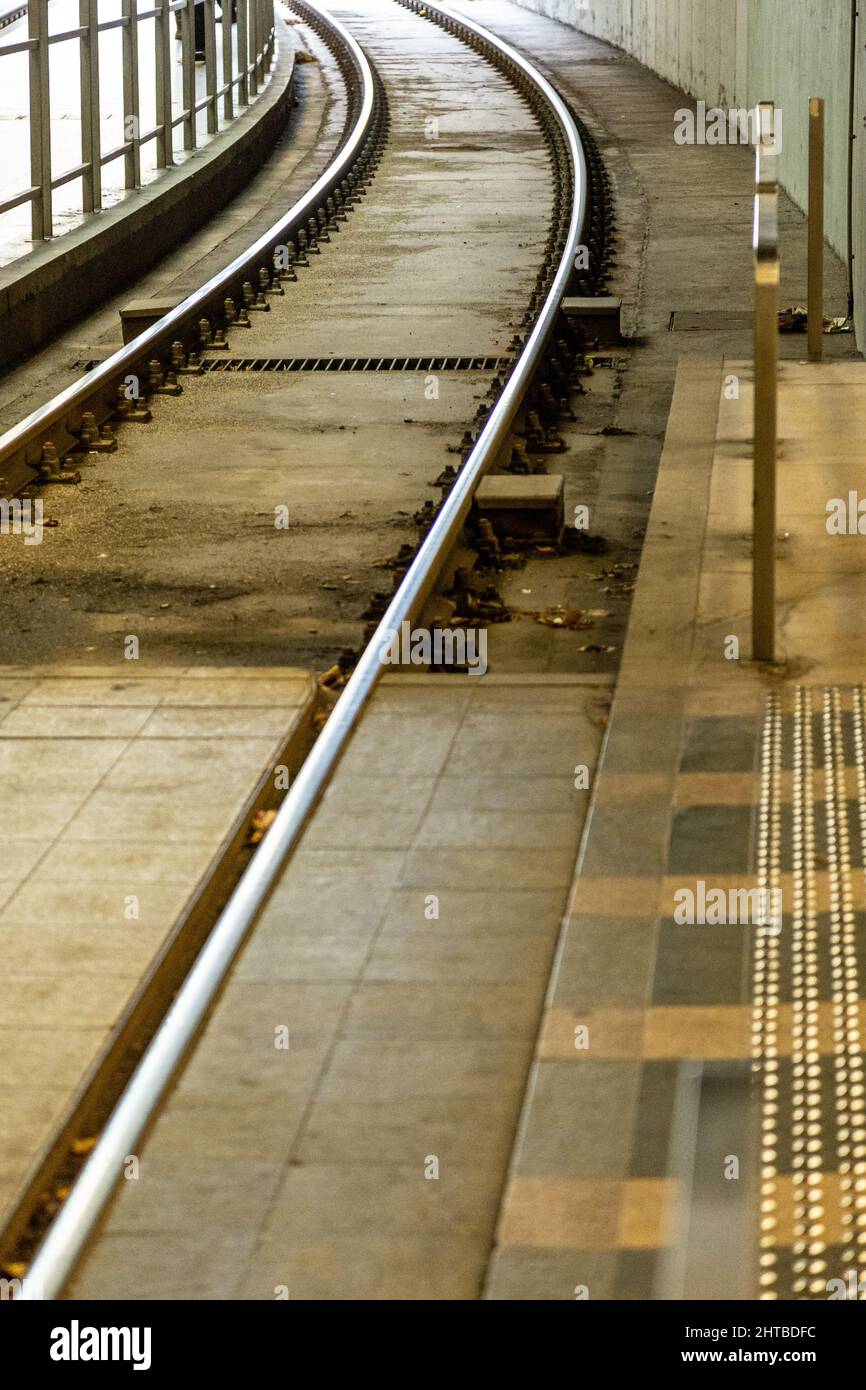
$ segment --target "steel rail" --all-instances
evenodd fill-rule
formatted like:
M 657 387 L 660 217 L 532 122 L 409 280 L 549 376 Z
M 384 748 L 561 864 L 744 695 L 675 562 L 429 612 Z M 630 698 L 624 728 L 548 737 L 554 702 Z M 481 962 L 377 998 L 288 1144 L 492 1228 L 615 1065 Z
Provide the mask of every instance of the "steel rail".
M 23 1298 L 33 1300 L 58 1296 L 118 1182 L 124 1162 L 147 1127 L 161 1099 L 194 1040 L 240 948 L 273 891 L 283 867 L 302 836 L 382 672 L 381 652 L 392 634 L 418 614 L 464 525 L 477 485 L 504 445 L 553 329 L 581 240 L 587 209 L 587 169 L 582 143 L 573 117 L 550 83 L 517 51 L 460 13 L 426 1 L 417 8 L 458 24 L 496 49 L 529 79 L 555 115 L 565 138 L 571 162 L 573 204 L 564 253 L 551 287 L 519 359 L 451 491 L 280 808 L 277 815 L 140 1062 L 25 1276 Z
M 237 302 L 244 303 L 238 291 L 242 282 L 249 279 L 257 286 L 258 267 L 270 261 L 274 247 L 289 239 L 297 226 L 303 228 L 306 220 L 351 171 L 369 135 L 374 109 L 376 89 L 375 77 L 361 47 L 345 27 L 325 10 L 318 0 L 299 0 L 298 11 L 313 10 L 324 27 L 332 31 L 351 59 L 362 90 L 362 99 L 356 122 L 333 162 L 291 209 L 249 248 L 153 325 L 82 378 L 0 436 L 0 496 L 10 495 L 38 477 L 43 444 L 52 443 L 59 454 L 77 444 L 82 413 L 93 412 L 99 426 L 115 415 L 118 388 L 130 375 L 140 379 L 144 396 L 149 362 L 155 358 L 166 364 L 171 343 L 178 340 L 188 349 L 199 345 L 198 323 L 203 319 L 218 323 L 223 319 L 225 298 L 235 289 Z

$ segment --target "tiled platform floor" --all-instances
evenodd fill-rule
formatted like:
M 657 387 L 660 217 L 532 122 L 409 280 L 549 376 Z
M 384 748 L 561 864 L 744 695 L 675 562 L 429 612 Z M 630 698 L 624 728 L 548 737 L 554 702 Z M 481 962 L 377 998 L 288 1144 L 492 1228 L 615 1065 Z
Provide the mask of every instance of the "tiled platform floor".
M 106 1039 L 142 973 L 222 845 L 265 769 L 287 742 L 315 690 L 310 675 L 300 670 L 133 669 L 59 668 L 47 671 L 0 668 L 0 795 L 5 829 L 0 864 L 0 1135 L 0 1214 L 10 1203 L 84 1073 Z
M 862 1097 L 863 952 L 862 781 L 850 689 L 840 691 L 838 732 L 825 747 L 821 711 L 832 682 L 860 683 L 866 670 L 860 631 L 866 596 L 866 540 L 826 534 L 826 502 L 857 487 L 866 365 L 782 365 L 780 393 L 779 543 L 779 667 L 769 670 L 750 663 L 750 386 L 745 365 L 718 360 L 681 366 L 602 770 L 596 782 L 590 828 L 543 1023 L 526 1113 L 487 1288 L 490 1298 L 573 1298 L 579 1285 L 593 1298 L 696 1297 L 695 1281 L 671 1291 L 664 1274 L 690 1200 L 684 1168 L 695 1172 L 701 1142 L 684 1154 L 676 1119 L 678 1087 L 690 1065 L 740 1084 L 751 1058 L 756 1086 L 741 1090 L 739 1131 L 727 1120 L 710 1155 L 711 1199 L 741 1228 L 739 1259 L 704 1272 L 703 1297 L 827 1297 L 826 1283 L 864 1255 L 866 1218 L 854 1184 L 866 1180 L 866 1131 L 855 1113 Z M 779 943 L 763 938 L 755 921 L 677 925 L 675 894 L 684 888 L 755 889 L 771 861 L 785 914 Z M 767 778 L 767 710 L 779 709 L 772 832 L 761 822 L 761 770 Z M 815 748 L 796 754 L 792 728 L 797 687 L 805 687 Z M 825 1202 L 804 1206 L 803 1161 L 814 1156 Z M 742 377 L 740 400 L 724 398 L 723 376 Z M 743 1165 L 738 1181 L 724 1178 L 724 1159 L 733 1153 Z M 740 660 L 724 655 L 730 636 L 740 639 Z M 589 1047 L 575 1046 L 575 1028 L 588 1027 Z M 835 793 L 826 768 L 837 758 Z
M 480 1293 L 545 987 L 579 840 L 587 793 L 575 788 L 575 765 L 594 767 L 609 701 L 609 687 L 593 677 L 392 677 L 380 685 L 319 811 L 259 924 L 189 1065 L 143 1152 L 140 1181 L 123 1185 L 102 1238 L 72 1285 L 72 1297 L 272 1299 L 285 1287 L 293 1299 L 473 1299 Z M 281 1027 L 289 1028 L 289 1049 L 276 1046 Z

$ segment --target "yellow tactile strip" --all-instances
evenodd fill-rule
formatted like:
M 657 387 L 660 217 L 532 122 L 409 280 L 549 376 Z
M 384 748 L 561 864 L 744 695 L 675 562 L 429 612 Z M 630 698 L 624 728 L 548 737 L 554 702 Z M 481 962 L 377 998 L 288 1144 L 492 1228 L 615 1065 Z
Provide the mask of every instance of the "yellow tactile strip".
M 671 1183 L 655 1179 L 636 1179 L 631 1181 L 519 1177 L 510 1185 L 501 1219 L 499 1239 L 506 1246 L 608 1250 L 636 1250 L 655 1249 L 661 1244 L 671 1199 Z

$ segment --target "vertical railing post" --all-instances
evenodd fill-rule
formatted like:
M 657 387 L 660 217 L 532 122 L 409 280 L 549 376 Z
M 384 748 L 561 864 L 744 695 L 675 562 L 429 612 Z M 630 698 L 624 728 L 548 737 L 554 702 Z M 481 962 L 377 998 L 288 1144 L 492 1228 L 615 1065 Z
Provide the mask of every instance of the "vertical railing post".
M 224 123 L 230 122 L 234 115 L 234 103 L 232 83 L 234 75 L 232 57 L 232 0 L 222 0 L 221 9 L 222 67 L 222 83 L 225 88 L 223 99 L 223 115 Z
M 185 116 L 183 125 L 185 150 L 192 150 L 196 148 L 197 139 L 196 130 L 195 60 L 194 7 L 195 0 L 186 0 L 185 8 L 181 11 L 182 87 Z
M 34 241 L 51 237 L 53 230 L 51 179 L 50 82 L 48 30 L 48 0 L 30 0 L 28 7 L 28 38 L 34 45 L 29 54 L 30 183 L 37 191 L 31 203 L 31 234 Z
M 157 15 L 155 19 L 155 105 L 157 125 L 161 127 L 161 132 L 157 139 L 157 168 L 170 167 L 173 163 L 172 96 L 172 13 L 169 8 L 171 0 L 156 0 Z
M 137 0 L 122 0 L 121 13 L 125 21 L 122 31 L 123 104 L 124 109 L 123 134 L 126 147 L 124 152 L 125 186 L 128 190 L 140 187 L 140 127 L 138 57 L 138 33 Z
M 250 98 L 255 97 L 258 91 L 258 76 L 257 65 L 258 43 L 258 7 L 257 0 L 249 0 L 248 11 L 250 63 L 249 88 Z
M 239 79 L 238 94 L 238 102 L 241 107 L 249 104 L 248 51 L 248 0 L 237 0 L 237 58 Z
M 775 658 L 775 569 L 777 436 L 779 259 L 777 158 L 774 138 L 767 132 L 774 131 L 774 109 L 771 103 L 761 103 L 758 109 L 760 129 L 758 136 L 754 231 L 755 290 L 754 389 L 753 599 L 752 612 L 752 659 L 772 663 Z
M 217 93 L 216 34 L 216 19 L 215 0 L 204 0 L 205 60 L 205 79 L 207 100 L 206 113 L 206 126 L 208 134 L 215 134 L 218 128 Z
M 83 178 L 83 212 L 88 213 L 102 208 L 101 140 L 99 86 L 98 0 L 79 0 L 80 26 L 88 31 L 80 38 L 80 101 L 82 132 L 82 162 L 87 165 Z
M 824 297 L 823 286 L 824 251 L 825 144 L 825 103 L 823 98 L 811 98 L 809 102 L 809 198 L 808 221 L 808 354 L 811 361 L 820 362 L 823 357 Z

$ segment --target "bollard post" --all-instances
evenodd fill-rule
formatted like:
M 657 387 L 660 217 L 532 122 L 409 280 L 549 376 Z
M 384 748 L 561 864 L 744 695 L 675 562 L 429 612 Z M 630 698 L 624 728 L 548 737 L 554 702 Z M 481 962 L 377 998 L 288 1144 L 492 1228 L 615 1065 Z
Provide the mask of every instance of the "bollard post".
M 752 659 L 771 663 L 775 658 L 775 578 L 778 337 L 779 264 L 777 159 L 773 135 L 774 111 L 770 102 L 759 105 L 760 130 L 757 148 L 754 236 L 755 292 L 754 377 L 754 469 Z
M 820 362 L 823 357 L 824 296 L 823 291 L 824 243 L 825 145 L 825 99 L 812 97 L 809 102 L 809 197 L 808 220 L 808 356 L 811 361 Z

